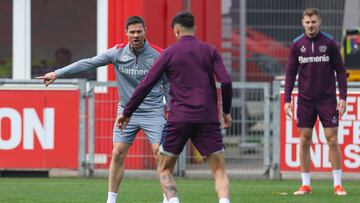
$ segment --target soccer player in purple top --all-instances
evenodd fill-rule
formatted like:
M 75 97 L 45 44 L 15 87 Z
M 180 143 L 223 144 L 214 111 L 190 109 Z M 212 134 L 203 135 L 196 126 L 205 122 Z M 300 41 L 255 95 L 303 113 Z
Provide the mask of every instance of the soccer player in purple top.
M 315 8 L 306 8 L 303 13 L 302 23 L 305 33 L 296 38 L 291 46 L 288 64 L 286 68 L 285 91 L 285 101 L 284 110 L 288 116 L 292 107 L 291 102 L 291 93 L 293 89 L 297 73 L 298 75 L 298 88 L 299 92 L 297 114 L 297 123 L 300 133 L 300 157 L 302 185 L 294 194 L 297 195 L 311 194 L 310 179 L 310 148 L 312 137 L 312 131 L 318 115 L 322 123 L 329 148 L 330 159 L 334 182 L 334 194 L 339 195 L 347 195 L 341 183 L 341 175 L 342 177 L 340 151 L 337 138 L 339 113 L 343 115 L 346 110 L 347 85 L 345 68 L 342 59 L 335 41 L 330 36 L 319 29 L 321 22 L 319 11 Z M 339 102 L 337 102 L 336 93 L 336 82 L 337 80 L 340 94 Z
M 178 42 L 166 49 L 157 60 L 147 75 L 137 88 L 125 108 L 119 120 L 118 124 L 120 128 L 124 128 L 127 124 L 132 114 L 154 85 L 160 78 L 164 71 L 170 84 L 170 111 L 168 116 L 167 129 L 163 131 L 162 141 L 160 146 L 159 167 L 158 167 L 161 186 L 165 195 L 164 202 L 173 203 L 179 202 L 176 186 L 172 173 L 178 156 L 189 139 L 190 139 L 203 156 L 207 156 L 212 174 L 215 180 L 215 187 L 220 203 L 229 203 L 229 180 L 225 171 L 224 156 L 224 145 L 222 140 L 217 105 L 217 97 L 214 74 L 221 84 L 224 126 L 228 128 L 231 124 L 230 107 L 231 109 L 232 91 L 231 78 L 227 72 L 220 56 L 214 47 L 195 38 L 194 21 L 194 16 L 189 12 L 181 12 L 174 17 L 172 23 L 173 30 Z

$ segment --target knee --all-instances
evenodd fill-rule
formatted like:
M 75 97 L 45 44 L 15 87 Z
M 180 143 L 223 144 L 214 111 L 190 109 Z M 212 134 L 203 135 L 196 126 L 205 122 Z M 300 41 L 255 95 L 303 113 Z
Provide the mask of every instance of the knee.
M 159 174 L 162 175 L 167 175 L 172 174 L 174 168 L 175 162 L 176 164 L 176 159 L 165 156 L 160 155 L 159 157 L 158 170 Z
M 226 176 L 225 168 L 224 164 L 220 164 L 223 162 L 218 162 L 215 164 L 210 165 L 211 170 L 212 174 L 215 179 L 220 178 L 222 178 Z
M 125 149 L 124 151 L 121 147 L 117 146 L 118 147 L 114 147 L 112 152 L 112 156 L 113 160 L 118 161 L 120 161 L 124 159 L 126 154 Z
M 311 137 L 303 136 L 301 136 L 300 141 L 300 145 L 303 149 L 304 148 L 310 147 L 311 143 Z
M 336 148 L 338 145 L 338 141 L 336 136 L 331 136 L 333 137 L 327 138 L 327 141 L 329 148 Z
M 158 167 L 158 171 L 159 175 L 167 175 L 172 174 L 172 170 L 168 165 L 164 164 L 159 164 Z
M 156 157 L 158 157 L 159 153 L 159 148 L 155 148 L 154 150 L 153 148 L 153 155 Z

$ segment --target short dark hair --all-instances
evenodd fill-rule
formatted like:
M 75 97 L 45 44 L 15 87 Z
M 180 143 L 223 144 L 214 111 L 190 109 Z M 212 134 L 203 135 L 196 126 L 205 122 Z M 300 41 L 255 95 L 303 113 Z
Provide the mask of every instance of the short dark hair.
M 314 15 L 320 17 L 320 13 L 318 9 L 316 8 L 309 7 L 311 8 L 306 8 L 303 12 L 303 17 L 307 16 L 311 16 L 310 17 Z
M 127 18 L 126 25 L 126 31 L 128 28 L 128 26 L 136 24 L 142 24 L 145 29 L 145 24 L 143 19 L 139 16 L 131 16 Z
M 184 11 L 177 13 L 174 17 L 171 25 L 173 29 L 176 24 L 180 24 L 182 26 L 186 28 L 193 28 L 194 26 L 194 21 L 195 21 L 194 17 L 192 13 L 188 11 Z

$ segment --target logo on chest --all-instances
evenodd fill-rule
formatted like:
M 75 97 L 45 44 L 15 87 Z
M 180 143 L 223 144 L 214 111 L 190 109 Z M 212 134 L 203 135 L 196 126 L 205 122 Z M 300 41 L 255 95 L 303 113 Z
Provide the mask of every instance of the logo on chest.
M 315 63 L 328 62 L 330 61 L 330 57 L 324 54 L 321 56 L 312 56 L 308 57 L 304 56 L 300 56 L 299 55 L 298 60 L 300 64 L 309 63 Z
M 126 54 L 125 54 L 121 56 L 120 61 L 125 62 L 129 60 L 130 58 L 130 56 Z
M 306 51 L 305 45 L 304 47 L 303 45 L 300 49 L 301 53 L 305 53 Z
M 139 77 L 143 78 L 148 72 L 148 70 L 140 69 L 136 69 L 126 68 L 122 66 L 118 66 L 120 67 L 118 69 L 120 73 L 128 75 L 131 75 L 137 78 Z
M 321 53 L 325 53 L 327 49 L 327 46 L 326 45 L 323 45 L 319 46 L 319 52 Z
M 153 66 L 154 60 L 153 58 L 152 58 L 144 58 L 144 60 L 147 64 L 151 66 L 152 64 Z

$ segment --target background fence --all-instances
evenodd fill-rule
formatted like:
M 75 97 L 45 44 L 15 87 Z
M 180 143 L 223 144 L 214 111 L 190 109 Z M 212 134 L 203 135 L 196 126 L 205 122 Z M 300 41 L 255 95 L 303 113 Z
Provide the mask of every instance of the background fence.
M 344 19 L 344 14 L 346 13 L 345 4 L 348 4 L 347 8 L 351 8 L 352 1 L 338 0 L 299 0 L 295 1 L 281 0 L 273 0 L 269 1 L 263 0 L 222 0 L 222 54 L 226 65 L 234 81 L 265 81 L 272 82 L 275 76 L 283 75 L 287 61 L 288 49 L 295 38 L 304 32 L 301 24 L 302 14 L 303 10 L 308 7 L 315 7 L 319 9 L 322 17 L 322 23 L 321 30 L 330 34 L 334 37 L 336 41 L 340 42 L 343 29 Z M 347 12 L 353 18 L 358 18 L 358 14 Z M 355 4 L 356 9 L 359 5 Z
M 270 145 L 269 141 L 270 137 L 270 85 L 267 83 L 234 83 L 233 102 L 233 108 L 232 112 L 233 122 L 231 129 L 223 130 L 223 137 L 226 149 L 225 156 L 228 172 L 234 176 L 238 176 L 250 174 L 259 175 L 264 175 L 268 170 L 270 166 Z M 88 110 L 89 118 L 88 133 L 89 131 L 88 154 L 90 167 L 91 171 L 96 173 L 103 169 L 107 170 L 111 159 L 112 141 L 112 128 L 115 120 L 118 98 L 116 88 L 116 83 L 107 83 L 91 82 L 88 94 L 89 99 Z M 143 132 L 140 132 L 137 136 L 126 157 L 125 168 L 129 170 L 135 170 L 156 171 L 156 165 L 152 153 L 151 148 Z M 210 175 L 208 171 L 208 166 L 204 159 L 189 141 L 179 160 L 175 173 L 181 176 L 186 174 L 187 176 L 203 174 Z M 95 94 L 95 88 L 100 89 L 106 89 L 106 93 L 101 93 Z
M 116 82 L 92 82 L 86 86 L 84 80 L 59 80 L 57 85 L 46 88 L 37 81 L 0 80 L 0 119 L 1 127 L 0 148 L 0 171 L 23 170 L 45 170 L 58 169 L 77 170 L 79 176 L 92 175 L 107 176 L 112 150 L 112 130 L 115 119 L 118 100 Z M 224 143 L 226 148 L 225 155 L 227 170 L 231 178 L 280 178 L 280 174 L 287 174 L 287 172 L 297 172 L 299 167 L 298 152 L 299 140 L 294 119 L 288 119 L 282 110 L 283 88 L 279 80 L 273 83 L 272 90 L 269 83 L 234 83 L 232 116 L 233 124 L 231 128 L 222 131 Z M 338 135 L 345 175 L 350 174 L 355 177 L 360 167 L 359 142 L 359 114 L 360 98 L 359 83 L 349 83 L 347 105 L 347 111 L 339 121 L 339 131 Z M 126 175 L 142 177 L 146 176 L 156 177 L 156 164 L 144 134 L 140 132 L 134 142 L 125 161 Z M 180 157 L 175 170 L 176 175 L 191 177 L 210 177 L 210 172 L 204 159 L 189 142 Z M 321 172 L 330 170 L 331 166 L 328 159 L 328 149 L 321 125 L 317 123 L 313 132 L 313 144 L 311 150 L 311 163 L 314 171 Z M 293 101 L 296 101 L 296 88 L 293 95 Z
M 283 0 L 221 0 L 222 12 L 221 52 L 226 66 L 231 75 L 234 82 L 234 94 L 232 114 L 235 122 L 230 129 L 223 131 L 226 148 L 226 161 L 231 173 L 245 175 L 251 172 L 262 175 L 267 173 L 272 162 L 275 172 L 278 167 L 279 144 L 276 136 L 280 134 L 279 123 L 271 123 L 279 120 L 281 107 L 278 100 L 274 100 L 271 111 L 270 104 L 269 87 L 275 76 L 283 75 L 287 61 L 288 50 L 294 38 L 304 32 L 301 23 L 303 9 L 310 6 L 319 8 L 323 19 L 321 29 L 334 36 L 335 40 L 340 42 L 343 28 L 351 26 L 350 19 L 359 19 L 359 4 L 357 0 L 299 0 L 295 1 Z M 115 82 L 101 83 L 94 82 L 89 84 L 87 94 L 80 97 L 81 103 L 78 108 L 79 112 L 87 111 L 79 116 L 79 134 L 82 140 L 86 140 L 86 153 L 85 149 L 85 141 L 79 142 L 78 168 L 80 175 L 84 175 L 87 168 L 91 174 L 103 171 L 107 171 L 111 156 L 112 144 L 112 129 L 115 118 L 118 98 Z M 152 157 L 150 148 L 143 133 L 141 131 L 130 150 L 125 162 L 127 170 L 155 173 L 155 163 Z M 188 175 L 202 173 L 206 166 L 203 159 L 189 143 L 181 157 L 176 169 L 178 175 Z M 3 38 L 6 42 L 5 49 L 0 50 L 0 77 L 4 78 L 11 77 L 12 58 L 6 55 L 11 53 L 12 38 Z M 1 13 L 2 19 L 11 19 L 13 9 L 12 1 L 0 0 L 6 12 Z M 11 20 L 8 20 L 4 30 L 7 36 L 11 36 Z M 194 11 L 200 8 L 191 8 L 191 0 L 187 0 L 186 8 Z M 88 124 L 86 134 L 83 120 L 88 116 Z M 95 1 L 92 1 L 92 15 L 95 16 Z M 80 50 L 90 50 L 89 47 L 84 47 L 81 43 Z M 275 82 L 272 89 L 280 89 Z M 272 99 L 279 99 L 275 91 Z M 84 98 L 88 98 L 86 107 Z M 3 126 L 8 125 L 4 120 Z M 47 49 L 44 53 L 50 53 Z M 68 142 L 74 141 L 69 138 Z M 273 135 L 272 140 L 268 139 Z M 77 38 L 73 38 L 78 42 Z M 15 83 L 19 81 L 11 81 Z M 275 126 L 272 130 L 271 126 Z

